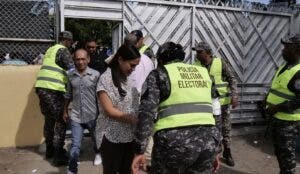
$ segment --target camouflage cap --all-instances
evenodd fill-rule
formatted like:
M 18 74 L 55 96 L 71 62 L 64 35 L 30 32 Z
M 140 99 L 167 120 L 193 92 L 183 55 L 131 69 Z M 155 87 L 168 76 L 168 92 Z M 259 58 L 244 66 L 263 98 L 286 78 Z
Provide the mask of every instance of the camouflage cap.
M 281 39 L 281 43 L 284 44 L 300 44 L 300 34 L 299 33 L 291 36 L 288 36 L 284 38 Z
M 73 34 L 69 31 L 63 31 L 59 33 L 59 38 L 64 39 L 74 40 L 73 39 Z
M 203 50 L 208 51 L 212 51 L 212 50 L 209 44 L 205 42 L 200 42 L 194 47 L 192 47 L 192 50 L 197 51 L 205 51 Z

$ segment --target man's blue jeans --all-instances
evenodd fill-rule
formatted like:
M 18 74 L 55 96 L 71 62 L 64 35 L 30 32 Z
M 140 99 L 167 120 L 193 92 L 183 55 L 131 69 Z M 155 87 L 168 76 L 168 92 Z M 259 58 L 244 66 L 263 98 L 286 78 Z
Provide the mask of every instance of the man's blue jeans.
M 70 171 L 74 173 L 77 173 L 77 164 L 80 152 L 82 138 L 83 136 L 84 129 L 88 129 L 88 130 L 90 133 L 92 138 L 94 138 L 94 135 L 93 135 L 95 127 L 96 121 L 94 120 L 90 121 L 86 123 L 78 123 L 72 120 L 70 120 L 71 125 L 72 137 L 72 142 L 70 151 L 70 155 L 69 170 Z

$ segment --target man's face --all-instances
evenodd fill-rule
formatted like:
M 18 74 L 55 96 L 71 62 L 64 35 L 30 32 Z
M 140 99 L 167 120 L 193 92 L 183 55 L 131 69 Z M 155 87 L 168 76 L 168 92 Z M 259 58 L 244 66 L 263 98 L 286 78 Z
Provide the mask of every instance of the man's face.
M 202 63 L 200 64 L 207 65 L 210 63 L 211 57 L 211 56 L 207 51 L 203 50 L 198 50 L 196 51 L 196 55 L 197 59 Z
M 87 42 L 85 48 L 86 46 L 86 50 L 87 50 L 89 54 L 95 54 L 96 50 L 96 46 L 97 46 L 95 41 L 90 41 L 92 42 Z
M 74 62 L 76 69 L 80 72 L 84 72 L 82 71 L 86 70 L 87 67 L 90 60 L 86 51 L 82 49 L 79 50 L 78 49 L 75 53 L 74 58 Z
M 66 39 L 65 41 L 64 39 L 64 46 L 67 46 L 65 47 L 70 48 L 72 46 L 73 42 L 74 41 L 70 39 Z

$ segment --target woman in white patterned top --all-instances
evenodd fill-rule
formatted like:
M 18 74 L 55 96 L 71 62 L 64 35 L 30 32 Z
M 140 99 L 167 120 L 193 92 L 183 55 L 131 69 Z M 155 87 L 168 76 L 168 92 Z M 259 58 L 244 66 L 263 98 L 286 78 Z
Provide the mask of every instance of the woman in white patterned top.
M 97 93 L 99 104 L 99 116 L 97 120 L 96 133 L 96 139 L 97 145 L 100 149 L 101 156 L 103 160 L 103 174 L 131 174 L 130 167 L 134 154 L 133 149 L 134 131 L 137 120 L 136 114 L 138 109 L 139 101 L 138 94 L 131 82 L 127 78 L 138 64 L 140 61 L 140 52 L 132 45 L 122 45 L 118 50 L 114 57 L 111 61 L 108 68 L 101 76 L 98 82 L 97 89 Z

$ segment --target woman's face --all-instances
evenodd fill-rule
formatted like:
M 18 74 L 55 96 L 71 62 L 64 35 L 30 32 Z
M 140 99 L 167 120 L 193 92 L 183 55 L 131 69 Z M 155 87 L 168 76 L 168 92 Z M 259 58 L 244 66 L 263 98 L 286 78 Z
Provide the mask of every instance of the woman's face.
M 137 59 L 125 60 L 121 57 L 119 57 L 118 62 L 119 62 L 119 66 L 121 71 L 125 76 L 129 76 L 135 69 L 135 67 L 139 64 L 140 60 L 140 57 L 136 58 Z

